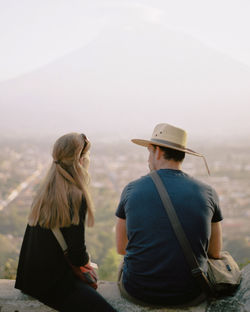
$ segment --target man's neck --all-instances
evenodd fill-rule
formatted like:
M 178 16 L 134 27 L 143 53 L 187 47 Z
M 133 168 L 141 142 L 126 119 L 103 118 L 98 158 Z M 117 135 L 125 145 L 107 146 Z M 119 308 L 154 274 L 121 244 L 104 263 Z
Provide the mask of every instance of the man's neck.
M 169 160 L 163 159 L 159 161 L 156 167 L 156 170 L 163 169 L 182 170 L 181 169 L 182 162 L 181 164 L 181 162 L 177 162 L 173 160 Z

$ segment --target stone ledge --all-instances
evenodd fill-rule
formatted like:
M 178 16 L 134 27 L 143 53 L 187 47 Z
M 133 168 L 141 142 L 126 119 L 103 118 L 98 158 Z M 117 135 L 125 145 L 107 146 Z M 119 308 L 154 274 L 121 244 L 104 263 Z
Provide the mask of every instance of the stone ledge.
M 243 279 L 240 287 L 234 296 L 214 301 L 210 303 L 205 302 L 198 306 L 182 309 L 156 308 L 142 307 L 129 302 L 121 297 L 117 286 L 115 282 L 100 281 L 98 289 L 99 293 L 103 295 L 110 304 L 120 312 L 144 312 L 148 311 L 155 312 L 244 312 L 250 312 L 250 264 L 243 269 Z M 0 280 L 0 312 L 50 312 L 55 311 L 36 300 L 22 293 L 18 290 L 14 288 L 14 280 Z

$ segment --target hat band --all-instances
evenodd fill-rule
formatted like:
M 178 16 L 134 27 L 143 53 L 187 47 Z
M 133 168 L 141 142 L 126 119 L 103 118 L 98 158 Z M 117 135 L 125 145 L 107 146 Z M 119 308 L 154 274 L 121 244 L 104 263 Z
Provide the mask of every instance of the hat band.
M 164 144 L 174 147 L 184 149 L 186 149 L 186 147 L 180 144 L 174 143 L 169 141 L 158 139 L 151 138 L 151 141 L 162 144 Z

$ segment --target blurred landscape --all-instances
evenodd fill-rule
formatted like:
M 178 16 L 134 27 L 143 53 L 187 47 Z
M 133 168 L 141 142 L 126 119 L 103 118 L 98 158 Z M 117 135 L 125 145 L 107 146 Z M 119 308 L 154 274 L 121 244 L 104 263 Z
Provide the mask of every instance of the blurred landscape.
M 0 3 L 1 48 L 0 75 L 0 278 L 15 278 L 17 262 L 32 199 L 50 164 L 52 144 L 59 135 L 72 131 L 87 133 L 92 143 L 90 172 L 92 182 L 91 187 L 96 209 L 96 223 L 94 229 L 87 229 L 87 245 L 93 261 L 99 265 L 100 279 L 115 280 L 117 268 L 121 258 L 116 254 L 114 232 L 116 208 L 123 188 L 130 181 L 148 173 L 147 150 L 131 144 L 128 138 L 143 137 L 148 138 L 156 123 L 167 122 L 185 129 L 194 141 L 188 146 L 206 155 L 211 172 L 209 178 L 201 158 L 187 156 L 183 166 L 184 171 L 214 186 L 219 195 L 224 217 L 223 226 L 224 249 L 229 250 L 242 267 L 250 261 L 250 142 L 249 138 L 250 128 L 250 51 L 249 28 L 250 1 L 243 0 L 239 3 L 235 1 L 162 1 L 134 0 L 48 1 L 10 1 Z
M 6 139 L 1 138 L 0 143 L 0 278 L 15 278 L 17 262 L 29 211 L 32 199 L 36 190 L 51 162 L 51 140 L 10 138 Z M 107 280 L 115 280 L 118 265 L 121 259 L 116 253 L 115 246 L 115 213 L 121 192 L 125 185 L 130 181 L 148 173 L 147 160 L 147 150 L 125 141 L 116 142 L 102 141 L 92 142 L 90 171 L 92 183 L 92 193 L 96 209 L 96 223 L 94 228 L 87 230 L 86 239 L 88 249 L 92 257 L 92 261 L 97 263 L 99 267 L 99 278 Z M 184 171 L 214 186 L 219 195 L 224 218 L 223 225 L 223 233 L 224 249 L 230 251 L 240 265 L 244 267 L 250 260 L 250 230 L 249 226 L 250 216 L 250 143 L 246 145 L 238 141 L 234 143 L 219 143 L 211 142 L 207 144 L 196 142 L 195 149 L 205 154 L 211 171 L 212 176 L 208 177 L 202 159 L 195 157 L 187 156 L 183 167 Z

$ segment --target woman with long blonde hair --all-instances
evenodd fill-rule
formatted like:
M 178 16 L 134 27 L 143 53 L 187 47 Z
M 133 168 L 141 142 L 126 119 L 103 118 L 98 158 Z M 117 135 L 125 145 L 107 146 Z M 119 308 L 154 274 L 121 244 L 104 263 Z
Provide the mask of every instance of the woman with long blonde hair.
M 68 256 L 71 263 L 76 266 L 84 266 L 90 261 L 85 244 L 85 217 L 87 213 L 87 226 L 94 226 L 93 206 L 88 187 L 89 183 L 88 171 L 90 142 L 84 134 L 70 133 L 61 137 L 55 142 L 52 154 L 53 161 L 49 170 L 34 199 L 31 208 L 20 254 L 15 287 L 59 311 L 115 311 L 98 292 L 76 277 L 66 260 L 62 250 L 52 231 L 59 228 L 68 247 Z

